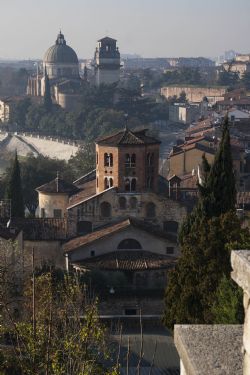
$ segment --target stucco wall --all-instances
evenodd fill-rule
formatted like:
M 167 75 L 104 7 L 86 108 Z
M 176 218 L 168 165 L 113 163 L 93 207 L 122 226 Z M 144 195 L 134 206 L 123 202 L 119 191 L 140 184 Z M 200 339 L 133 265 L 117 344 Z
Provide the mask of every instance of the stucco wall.
M 65 194 L 51 194 L 39 193 L 39 207 L 38 211 L 39 213 L 39 217 L 42 217 L 41 210 L 45 208 L 45 217 L 48 218 L 53 218 L 54 216 L 54 209 L 61 209 L 62 211 L 62 218 L 63 218 L 66 212 L 66 208 L 68 203 L 68 196 Z
M 166 247 L 174 247 L 176 252 L 171 256 L 175 256 L 179 255 L 178 249 L 176 244 L 166 239 L 154 236 L 144 231 L 137 228 L 130 227 L 122 231 L 118 232 L 110 237 L 108 236 L 76 250 L 71 254 L 69 254 L 71 261 L 75 262 L 75 261 L 91 257 L 91 251 L 94 251 L 96 256 L 102 255 L 110 252 L 118 250 L 118 246 L 122 240 L 127 239 L 135 239 L 140 242 L 142 249 L 148 251 L 153 252 L 157 254 L 161 254 L 166 255 Z

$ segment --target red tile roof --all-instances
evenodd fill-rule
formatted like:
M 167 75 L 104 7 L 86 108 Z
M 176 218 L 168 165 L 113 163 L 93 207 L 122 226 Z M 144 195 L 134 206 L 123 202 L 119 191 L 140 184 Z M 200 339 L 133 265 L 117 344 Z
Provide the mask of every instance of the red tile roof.
M 73 265 L 78 266 L 89 269 L 116 270 L 129 270 L 133 271 L 140 270 L 165 269 L 166 268 L 172 267 L 176 264 L 177 258 L 161 254 L 158 254 L 147 251 L 139 250 L 119 250 L 98 256 L 85 259 L 80 262 L 73 263 Z
M 114 134 L 97 139 L 96 143 L 100 145 L 118 146 L 121 145 L 137 145 L 154 144 L 158 144 L 162 143 L 158 140 L 150 136 L 146 136 L 146 129 L 139 131 L 132 131 L 126 128 Z
M 113 223 L 98 229 L 93 232 L 73 239 L 64 244 L 64 253 L 70 252 L 94 242 L 108 236 L 110 236 L 118 232 L 126 229 L 132 226 L 136 227 L 158 237 L 165 238 L 173 242 L 176 242 L 176 237 L 159 229 L 154 227 L 139 220 L 134 218 L 128 218 L 121 221 Z

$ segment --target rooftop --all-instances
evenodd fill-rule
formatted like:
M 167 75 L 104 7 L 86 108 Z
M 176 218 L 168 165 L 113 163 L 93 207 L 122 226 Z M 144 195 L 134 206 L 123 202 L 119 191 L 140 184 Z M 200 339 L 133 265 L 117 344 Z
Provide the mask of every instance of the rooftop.
M 132 131 L 126 128 L 123 129 L 123 130 L 111 135 L 99 138 L 96 142 L 99 145 L 117 146 L 130 145 L 141 145 L 160 144 L 161 142 L 155 138 L 146 135 L 147 129 L 142 130 L 138 131 Z
M 107 236 L 111 235 L 132 226 L 136 227 L 154 235 L 162 237 L 167 239 L 173 242 L 176 242 L 176 237 L 150 225 L 148 225 L 141 221 L 137 219 L 133 218 L 128 218 L 121 221 L 110 224 L 100 228 L 91 233 L 75 238 L 71 240 L 64 245 L 64 252 L 66 253 L 87 245 Z
M 76 264 L 85 268 L 90 269 L 113 270 L 134 270 L 132 271 L 141 270 L 164 269 L 175 265 L 177 260 L 175 257 L 153 253 L 149 251 L 139 250 L 118 250 L 120 251 L 115 251 L 98 256 L 85 259 L 80 262 L 76 262 Z
M 66 240 L 67 238 L 67 223 L 65 219 L 44 218 L 12 218 L 12 226 L 19 229 L 23 231 L 23 239 L 26 240 L 36 241 L 45 240 L 53 240 L 51 241 Z
M 44 193 L 58 193 L 70 195 L 77 193 L 79 190 L 76 186 L 70 183 L 69 183 L 62 179 L 58 177 L 55 178 L 55 179 L 37 188 L 36 191 Z

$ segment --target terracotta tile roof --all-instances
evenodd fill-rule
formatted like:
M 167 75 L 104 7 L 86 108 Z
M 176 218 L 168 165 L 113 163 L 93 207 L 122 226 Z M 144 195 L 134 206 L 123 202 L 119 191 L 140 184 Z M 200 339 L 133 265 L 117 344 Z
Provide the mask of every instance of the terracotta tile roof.
M 72 263 L 75 265 L 89 269 L 116 270 L 133 270 L 131 271 L 141 270 L 162 269 L 172 267 L 176 264 L 177 258 L 161 254 L 158 254 L 147 251 L 139 250 L 119 250 L 98 256 L 85 259 L 80 262 Z
M 134 218 L 128 218 L 121 221 L 110 224 L 100 228 L 91 233 L 73 239 L 64 244 L 64 253 L 70 252 L 94 242 L 108 236 L 110 236 L 118 232 L 126 229 L 131 226 L 133 226 L 143 230 L 156 236 L 165 238 L 173 242 L 176 242 L 176 236 L 167 233 L 161 230 Z
M 95 169 L 91 171 L 83 176 L 82 176 L 73 182 L 73 184 L 77 186 L 78 187 L 83 187 L 81 186 L 85 184 L 85 183 L 96 179 L 96 169 Z
M 89 189 L 90 190 L 86 189 L 86 197 L 83 193 L 83 197 L 81 199 L 81 195 L 78 196 L 78 193 L 76 196 L 78 197 L 75 202 L 76 203 L 71 203 L 71 200 L 67 208 L 68 209 L 70 209 L 78 205 L 83 203 L 88 200 L 94 199 L 101 196 L 101 195 L 105 194 L 109 191 L 114 190 L 118 189 L 117 188 L 113 186 L 113 187 L 107 189 L 97 194 L 96 193 L 96 189 L 93 189 L 93 184 L 96 183 L 92 181 L 90 182 L 89 183 Z M 92 195 L 91 196 L 91 191 L 94 191 L 94 194 Z M 72 199 L 74 199 L 73 197 Z
M 33 219 L 27 218 L 12 218 L 12 226 L 19 229 L 23 231 L 23 240 L 33 240 L 37 241 L 42 240 L 67 240 L 67 223 L 66 219 L 43 218 L 37 218 Z
M 118 146 L 121 145 L 136 145 L 155 144 L 159 144 L 162 143 L 158 140 L 150 136 L 147 136 L 146 133 L 147 130 L 136 131 L 132 131 L 126 128 L 114 134 L 97 139 L 96 143 L 100 145 Z
M 73 206 L 71 205 L 76 205 L 84 201 L 88 198 L 94 196 L 96 193 L 96 181 L 95 179 L 84 183 L 83 187 L 82 185 L 82 190 L 80 190 L 75 194 L 70 197 L 69 202 L 69 207 Z
M 196 189 L 197 191 L 198 176 L 196 175 L 188 174 L 181 177 L 180 187 L 183 189 Z
M 61 193 L 71 195 L 79 191 L 79 189 L 74 185 L 70 183 L 69 183 L 62 179 L 57 177 L 53 180 L 37 188 L 36 187 L 36 191 L 46 193 Z
M 190 134 L 195 133 L 202 130 L 208 129 L 212 127 L 213 127 L 212 123 L 210 119 L 206 119 L 206 120 L 200 122 L 193 126 L 190 126 L 186 131 L 187 134 Z

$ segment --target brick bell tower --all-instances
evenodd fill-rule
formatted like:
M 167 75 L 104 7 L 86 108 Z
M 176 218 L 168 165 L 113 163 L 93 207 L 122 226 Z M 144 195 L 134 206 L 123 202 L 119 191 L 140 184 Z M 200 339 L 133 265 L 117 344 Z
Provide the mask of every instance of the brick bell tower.
M 112 187 L 117 187 L 119 192 L 128 193 L 141 193 L 151 191 L 157 193 L 158 185 L 159 153 L 160 141 L 150 136 L 146 136 L 146 130 L 132 132 L 132 131 L 126 128 L 115 134 L 101 138 L 96 141 L 96 192 L 99 193 Z

